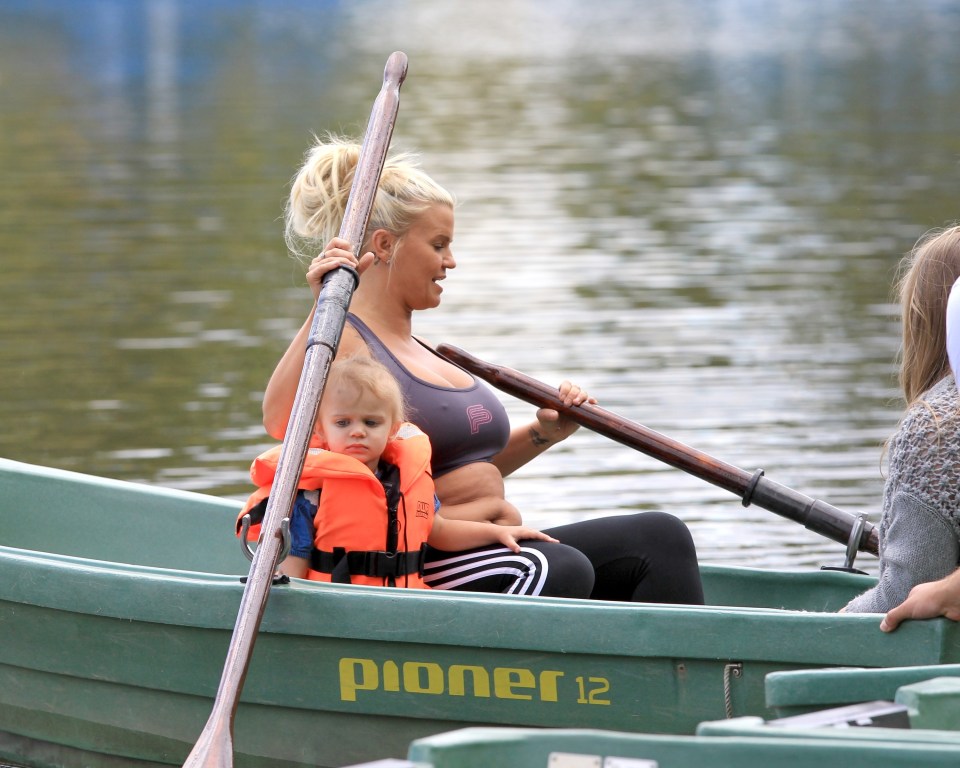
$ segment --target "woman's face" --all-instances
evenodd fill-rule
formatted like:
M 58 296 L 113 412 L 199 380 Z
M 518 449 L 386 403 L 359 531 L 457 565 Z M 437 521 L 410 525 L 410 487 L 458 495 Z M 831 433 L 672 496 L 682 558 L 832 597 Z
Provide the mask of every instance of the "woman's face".
M 452 208 L 443 204 L 434 204 L 416 218 L 407 232 L 399 241 L 394 257 L 390 281 L 392 288 L 399 289 L 401 298 L 409 310 L 429 309 L 439 305 L 442 292 L 441 281 L 445 279 L 447 271 L 456 267 L 451 248 L 454 230 L 454 214 Z

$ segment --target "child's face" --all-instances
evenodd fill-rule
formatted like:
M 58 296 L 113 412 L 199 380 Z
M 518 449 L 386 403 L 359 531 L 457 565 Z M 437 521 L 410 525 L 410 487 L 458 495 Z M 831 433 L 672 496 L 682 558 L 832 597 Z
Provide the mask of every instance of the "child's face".
M 377 469 L 378 461 L 391 437 L 400 425 L 392 421 L 392 414 L 372 393 L 364 392 L 358 397 L 352 392 L 345 392 L 341 389 L 333 389 L 324 393 L 316 425 L 317 433 L 330 451 L 351 456 L 366 464 L 373 472 Z

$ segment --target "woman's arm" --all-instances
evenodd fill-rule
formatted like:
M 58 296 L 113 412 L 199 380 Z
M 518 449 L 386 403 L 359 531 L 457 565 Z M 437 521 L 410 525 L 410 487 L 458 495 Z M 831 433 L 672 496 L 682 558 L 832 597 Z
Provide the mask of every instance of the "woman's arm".
M 877 586 L 850 601 L 843 611 L 848 613 L 885 612 L 904 601 L 912 588 L 921 583 L 940 579 L 955 569 L 960 551 L 957 540 L 948 522 L 932 508 L 912 495 L 900 491 L 892 500 L 891 508 L 882 525 L 879 580 Z
M 493 457 L 492 462 L 505 477 L 544 452 L 548 448 L 572 435 L 580 427 L 577 423 L 561 416 L 555 409 L 542 408 L 537 411 L 537 420 L 533 423 L 512 429 L 507 445 L 500 453 Z M 565 406 L 576 406 L 587 402 L 594 404 L 598 401 L 576 385 L 564 380 L 559 389 L 559 394 Z
M 283 438 L 291 413 L 304 362 L 306 347 L 314 312 L 312 307 L 310 313 L 276 366 L 266 387 L 262 404 L 263 424 L 268 434 L 277 439 Z M 352 266 L 362 273 L 372 260 L 372 254 L 366 254 L 359 262 L 354 256 L 347 241 L 334 237 L 320 255 L 313 259 L 306 272 L 307 282 L 311 289 L 315 304 L 320 292 L 324 275 L 341 266 Z M 353 350 L 341 348 L 349 355 Z
M 552 542 L 559 541 L 537 530 L 523 526 L 494 525 L 488 522 L 480 522 L 465 520 L 448 519 L 438 514 L 435 518 L 428 542 L 432 546 L 443 551 L 459 551 L 499 543 L 516 552 L 520 551 L 519 541 L 533 539 Z
M 304 362 L 306 344 L 312 322 L 313 310 L 310 314 L 284 353 L 271 375 L 264 393 L 262 405 L 263 424 L 268 434 L 276 439 L 283 439 L 291 413 Z

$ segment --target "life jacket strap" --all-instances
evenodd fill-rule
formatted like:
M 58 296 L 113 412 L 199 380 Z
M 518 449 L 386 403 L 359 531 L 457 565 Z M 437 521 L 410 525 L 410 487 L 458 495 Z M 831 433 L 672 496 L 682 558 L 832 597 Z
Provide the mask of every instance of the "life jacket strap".
M 336 548 L 331 552 L 315 549 L 311 553 L 311 568 L 317 572 L 333 574 L 342 560 L 346 558 L 348 573 L 354 575 L 381 578 L 395 578 L 413 573 L 423 575 L 426 547 L 424 543 L 419 550 L 392 553 L 384 551 L 345 551 L 341 548 Z

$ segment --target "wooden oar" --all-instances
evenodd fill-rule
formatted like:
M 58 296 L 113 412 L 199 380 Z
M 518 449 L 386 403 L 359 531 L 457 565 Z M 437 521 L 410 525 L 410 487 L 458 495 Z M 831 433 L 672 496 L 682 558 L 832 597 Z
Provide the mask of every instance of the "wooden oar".
M 766 478 L 761 469 L 752 474 L 719 460 L 597 406 L 588 404 L 572 407 L 564 406 L 556 389 L 512 369 L 485 362 L 454 346 L 442 344 L 436 350 L 451 361 L 482 378 L 503 391 L 537 406 L 554 409 L 575 422 L 605 436 L 738 495 L 745 506 L 753 504 L 802 524 L 807 528 L 826 537 L 849 546 L 853 535 L 855 549 L 878 555 L 878 534 L 874 526 L 855 515 L 840 510 L 825 502 L 813 499 Z
M 260 541 L 253 558 L 212 712 L 199 738 L 183 766 L 194 768 L 228 768 L 233 765 L 233 723 L 253 649 L 283 544 L 281 530 L 284 519 L 289 518 L 329 368 L 338 347 L 351 297 L 359 277 L 354 270 L 342 267 L 325 276 L 312 320 L 303 367 L 278 463 L 275 480 L 262 524 Z M 383 83 L 370 116 L 339 235 L 350 243 L 354 253 L 359 253 L 388 149 L 399 105 L 399 90 L 407 72 L 407 57 L 401 52 L 393 52 L 386 64 Z

